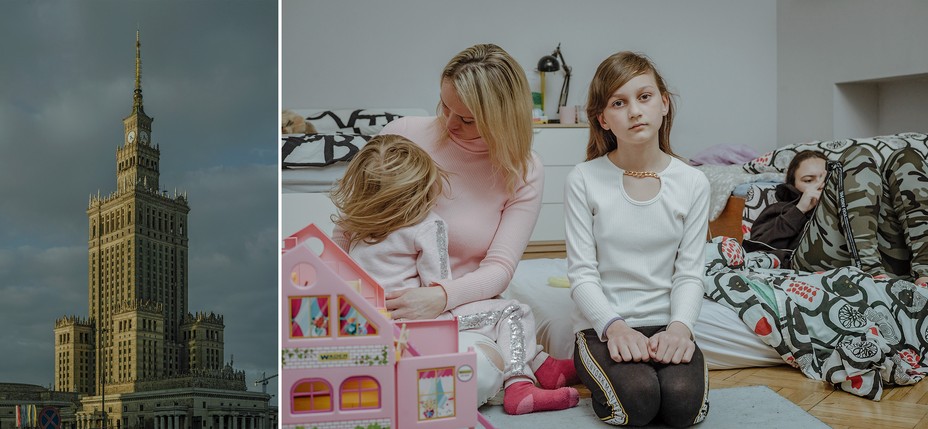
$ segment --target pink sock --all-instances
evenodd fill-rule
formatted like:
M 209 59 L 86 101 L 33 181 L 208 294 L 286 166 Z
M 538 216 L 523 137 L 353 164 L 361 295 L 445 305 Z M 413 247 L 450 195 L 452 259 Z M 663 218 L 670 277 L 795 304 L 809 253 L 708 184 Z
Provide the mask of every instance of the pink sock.
M 553 389 L 579 383 L 579 379 L 576 374 L 576 370 L 572 359 L 558 359 L 548 356 L 541 366 L 534 372 L 539 385 L 545 389 Z
M 579 401 L 579 394 L 577 390 L 571 387 L 564 387 L 553 390 L 545 390 L 537 387 L 530 381 L 516 382 L 505 389 L 504 400 L 504 409 L 507 414 L 514 415 L 525 414 L 540 411 L 550 411 L 566 409 L 576 406 Z

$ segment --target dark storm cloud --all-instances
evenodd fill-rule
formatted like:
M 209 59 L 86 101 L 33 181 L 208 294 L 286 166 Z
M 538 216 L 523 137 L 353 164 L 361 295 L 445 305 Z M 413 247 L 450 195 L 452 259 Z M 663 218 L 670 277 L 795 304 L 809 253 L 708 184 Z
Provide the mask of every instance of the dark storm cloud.
M 134 85 L 135 31 L 141 29 L 143 98 L 146 113 L 154 118 L 152 139 L 161 149 L 161 186 L 170 193 L 187 191 L 190 203 L 190 311 L 213 311 L 225 315 L 227 361 L 233 353 L 236 367 L 247 370 L 249 385 L 261 372 L 276 373 L 277 331 L 276 263 L 277 259 L 277 6 L 275 1 L 123 2 L 30 1 L 5 3 L 0 19 L 0 194 L 0 347 L 0 381 L 48 384 L 53 380 L 53 320 L 63 315 L 87 316 L 87 196 L 115 191 L 115 150 L 122 142 L 122 119 L 130 113 Z

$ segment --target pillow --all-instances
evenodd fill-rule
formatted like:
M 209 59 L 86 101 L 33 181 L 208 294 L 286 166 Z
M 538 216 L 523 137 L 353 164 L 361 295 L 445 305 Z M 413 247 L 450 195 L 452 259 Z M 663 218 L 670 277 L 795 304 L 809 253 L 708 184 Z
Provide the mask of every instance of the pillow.
M 788 145 L 774 150 L 745 163 L 743 167 L 746 172 L 753 173 L 775 172 L 784 173 L 795 154 L 805 150 L 812 150 L 823 152 L 829 160 L 838 160 L 845 150 L 854 145 L 861 145 L 868 146 L 876 159 L 878 165 L 882 165 L 883 161 L 895 150 L 906 147 L 913 147 L 920 150 L 923 154 L 928 153 L 928 135 L 920 133 L 907 132 L 898 134 L 865 138 L 848 139 L 829 141 L 817 141 Z
M 282 143 L 282 169 L 308 167 L 320 167 L 340 162 L 348 162 L 373 136 L 367 135 L 334 133 L 319 133 L 315 134 L 295 135 L 285 135 L 281 137 Z
M 312 112 L 303 112 L 308 123 L 312 124 L 321 133 L 328 133 L 337 132 L 367 135 L 377 135 L 385 125 L 394 120 L 403 116 L 403 114 L 387 112 L 382 110 L 362 109 L 341 109 L 339 110 L 328 110 Z

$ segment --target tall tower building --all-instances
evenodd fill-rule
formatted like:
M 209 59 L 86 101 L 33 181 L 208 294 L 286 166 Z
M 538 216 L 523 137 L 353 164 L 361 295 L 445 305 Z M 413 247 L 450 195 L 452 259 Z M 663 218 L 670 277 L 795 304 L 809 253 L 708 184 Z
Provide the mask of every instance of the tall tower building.
M 185 195 L 170 196 L 159 188 L 160 148 L 151 140 L 153 119 L 144 112 L 141 82 L 141 47 L 138 32 L 136 42 L 135 83 L 132 110 L 124 120 L 124 142 L 116 151 L 117 191 L 105 197 L 91 197 L 87 212 L 89 223 L 89 313 L 104 328 L 96 333 L 100 353 L 96 386 L 100 386 L 102 376 L 114 391 L 133 391 L 124 384 L 147 378 L 170 376 L 180 373 L 183 344 L 181 340 L 180 325 L 187 312 L 188 284 L 187 216 L 189 209 Z
M 153 139 L 152 119 L 144 111 L 141 81 L 141 43 L 136 33 L 135 83 L 131 112 L 123 120 L 123 140 L 116 149 L 116 190 L 106 195 L 91 195 L 88 205 L 88 317 L 64 316 L 55 322 L 55 390 L 80 393 L 80 406 L 67 429 L 215 429 L 238 428 L 267 429 L 275 426 L 276 412 L 269 404 L 269 394 L 247 391 L 244 371 L 235 370 L 224 359 L 224 316 L 211 312 L 188 313 L 188 204 L 186 194 L 170 193 L 160 188 L 160 149 Z
M 135 82 L 131 112 L 123 120 L 123 141 L 116 150 L 116 191 L 104 196 L 92 194 L 86 211 L 88 218 L 88 318 L 66 317 L 56 321 L 56 384 L 59 389 L 93 395 L 132 392 L 144 389 L 140 382 L 175 377 L 200 369 L 223 370 L 223 317 L 212 313 L 188 314 L 188 243 L 187 216 L 190 210 L 186 195 L 160 189 L 160 146 L 153 141 L 152 119 L 144 110 L 141 80 L 141 46 L 138 32 L 136 36 Z

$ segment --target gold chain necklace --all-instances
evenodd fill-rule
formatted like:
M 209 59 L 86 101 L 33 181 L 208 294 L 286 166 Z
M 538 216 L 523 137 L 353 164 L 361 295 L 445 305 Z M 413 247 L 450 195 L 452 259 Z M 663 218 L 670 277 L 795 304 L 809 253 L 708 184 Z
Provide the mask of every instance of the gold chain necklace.
M 645 178 L 649 177 L 654 178 L 659 180 L 659 176 L 656 172 L 648 171 L 636 171 L 624 170 L 624 175 L 636 178 Z

